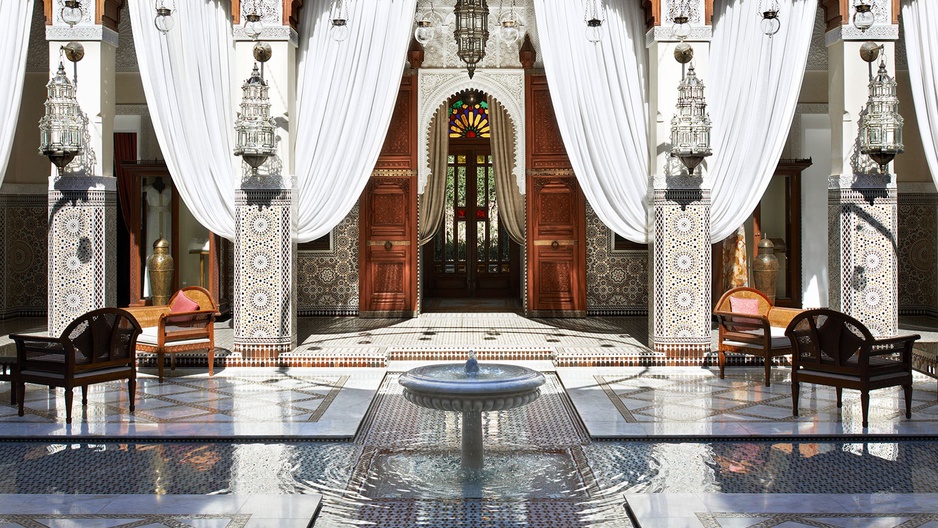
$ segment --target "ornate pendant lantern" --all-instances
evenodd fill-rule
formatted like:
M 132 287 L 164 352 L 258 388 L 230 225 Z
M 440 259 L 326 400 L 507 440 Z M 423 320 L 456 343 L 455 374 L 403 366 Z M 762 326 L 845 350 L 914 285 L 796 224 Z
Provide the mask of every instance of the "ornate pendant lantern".
M 679 158 L 692 175 L 704 158 L 712 154 L 710 143 L 711 126 L 704 94 L 704 83 L 697 78 L 693 64 L 689 64 L 687 72 L 678 86 L 679 92 L 675 115 L 671 124 L 671 155 Z M 689 63 L 693 56 L 692 48 L 683 42 L 675 48 L 674 57 L 683 64 Z
M 896 81 L 887 73 L 885 61 L 881 61 L 876 77 L 871 78 L 869 85 L 869 98 L 865 109 L 861 112 L 859 120 L 860 136 L 859 144 L 861 153 L 868 156 L 879 164 L 883 173 L 887 173 L 887 166 L 896 156 L 904 151 L 902 133 L 903 119 L 898 111 L 899 102 L 896 95 Z
M 454 10 L 456 24 L 456 28 L 454 33 L 457 44 L 457 55 L 467 64 L 469 77 L 473 77 L 476 66 L 485 56 L 485 47 L 489 36 L 488 25 L 489 10 L 486 0 L 457 0 Z
M 258 168 L 270 157 L 276 154 L 275 124 L 270 115 L 269 87 L 263 78 L 262 70 L 256 62 L 252 73 L 242 86 L 243 96 L 240 106 L 241 110 L 235 124 L 236 140 L 235 155 L 240 156 L 252 168 L 253 176 L 257 176 Z M 254 58 L 262 64 L 271 58 L 271 47 L 265 43 L 257 43 L 254 48 Z
M 68 78 L 62 61 L 60 61 L 57 73 L 47 84 L 47 98 L 45 102 L 45 114 L 39 122 L 40 136 L 39 154 L 47 157 L 58 168 L 59 172 L 83 151 L 83 120 L 76 96 L 76 86 Z M 80 60 L 84 54 L 80 44 L 70 43 L 63 50 L 63 54 L 67 55 L 73 62 Z

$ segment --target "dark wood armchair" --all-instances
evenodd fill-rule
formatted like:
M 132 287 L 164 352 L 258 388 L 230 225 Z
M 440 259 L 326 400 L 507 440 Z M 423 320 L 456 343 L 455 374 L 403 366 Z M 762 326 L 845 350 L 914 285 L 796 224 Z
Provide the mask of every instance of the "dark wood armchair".
M 157 354 L 157 361 L 159 382 L 163 382 L 165 357 L 170 356 L 170 369 L 175 370 L 175 354 L 179 353 L 206 350 L 209 375 L 213 375 L 214 353 L 214 322 L 219 310 L 209 291 L 197 286 L 189 286 L 177 291 L 166 306 L 152 306 L 129 309 L 144 330 L 137 342 L 137 351 Z M 182 295 L 198 307 L 194 310 L 173 311 L 177 298 Z
M 762 357 L 764 366 L 764 384 L 767 388 L 771 383 L 770 373 L 772 358 L 792 353 L 790 342 L 784 332 L 788 324 L 801 310 L 774 306 L 766 295 L 760 291 L 752 288 L 741 287 L 728 290 L 717 303 L 714 312 L 718 325 L 719 376 L 722 380 L 724 376 L 727 352 L 732 352 Z
M 815 309 L 803 312 L 794 318 L 786 329 L 786 334 L 790 339 L 793 347 L 792 362 L 792 387 L 793 415 L 798 416 L 799 385 L 803 382 L 832 386 L 836 388 L 837 407 L 842 408 L 842 392 L 844 388 L 859 390 L 861 394 L 862 418 L 862 428 L 868 428 L 869 400 L 869 391 L 894 386 L 903 386 L 907 418 L 911 418 L 912 390 L 912 367 L 911 360 L 913 344 L 921 336 L 911 335 L 885 339 L 876 339 L 864 325 L 848 315 L 828 309 Z
M 128 380 L 129 402 L 130 413 L 134 411 L 136 380 L 135 349 L 137 337 L 141 332 L 141 327 L 128 312 L 117 308 L 103 308 L 86 313 L 68 325 L 58 338 L 18 334 L 10 334 L 17 347 L 17 362 L 14 378 L 16 386 L 19 416 L 24 416 L 25 383 L 31 383 L 65 388 L 66 423 L 72 423 L 71 412 L 74 386 L 82 387 L 82 405 L 87 405 L 87 386 L 92 384 L 115 380 Z

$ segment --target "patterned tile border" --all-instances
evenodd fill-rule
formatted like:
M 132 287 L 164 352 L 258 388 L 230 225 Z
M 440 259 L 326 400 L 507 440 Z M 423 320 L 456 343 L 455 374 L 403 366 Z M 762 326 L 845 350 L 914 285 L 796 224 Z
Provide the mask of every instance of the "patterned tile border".
M 914 527 L 923 526 L 929 522 L 938 521 L 938 513 L 908 513 L 900 512 L 888 513 L 884 512 L 878 513 L 754 513 L 710 512 L 708 513 L 696 513 L 698 519 L 702 524 L 703 528 L 725 528 L 720 520 L 739 519 L 746 519 L 751 521 L 750 526 L 757 526 L 761 528 L 771 528 L 791 524 L 790 526 L 802 525 L 823 528 L 838 528 L 848 525 L 843 523 L 832 523 L 824 522 L 825 519 L 864 520 L 864 524 L 871 526 L 887 526 L 881 522 L 892 519 L 897 521 L 896 527 Z M 742 524 L 733 523 L 733 527 Z M 875 520 L 882 520 L 878 524 Z
M 852 410 L 859 400 L 859 391 L 844 391 L 844 409 L 838 412 L 833 388 L 802 383 L 799 418 L 792 416 L 790 381 L 787 377 L 788 373 L 773 372 L 773 386 L 767 389 L 761 385 L 761 380 L 746 373 L 727 374 L 725 381 L 709 373 L 701 375 L 680 375 L 648 374 L 637 372 L 618 376 L 596 375 L 592 377 L 627 423 L 676 423 L 697 422 L 754 423 L 758 422 L 781 423 L 801 422 L 806 419 L 843 420 Z M 914 386 L 911 419 L 904 419 L 904 406 L 901 391 L 880 390 L 871 392 L 871 414 L 874 418 L 907 422 L 934 423 L 936 405 L 932 383 L 917 377 Z
M 203 521 L 196 524 L 200 525 L 207 521 L 223 521 L 225 528 L 245 528 L 253 516 L 244 514 L 133 514 L 28 514 L 12 515 L 0 514 L 0 522 L 5 526 L 31 528 L 52 528 L 64 525 L 80 526 L 85 521 L 122 520 L 124 523 L 106 523 L 117 527 L 160 526 L 176 528 L 195 525 L 185 521 Z M 88 523 L 101 526 L 105 523 Z

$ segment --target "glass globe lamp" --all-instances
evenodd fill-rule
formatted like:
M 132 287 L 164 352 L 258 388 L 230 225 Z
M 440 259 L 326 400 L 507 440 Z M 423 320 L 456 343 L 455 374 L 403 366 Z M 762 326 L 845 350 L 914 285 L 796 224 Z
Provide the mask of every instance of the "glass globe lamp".
M 604 35 L 604 29 L 602 24 L 602 20 L 593 18 L 587 21 L 586 34 L 586 39 L 591 43 L 595 44 L 601 41 Z
M 863 0 L 862 0 L 854 6 L 853 24 L 856 28 L 865 31 L 871 27 L 875 21 L 875 17 L 870 4 Z
M 63 21 L 70 26 L 74 26 L 81 21 L 84 15 L 81 3 L 77 0 L 65 0 L 61 12 L 61 17 Z

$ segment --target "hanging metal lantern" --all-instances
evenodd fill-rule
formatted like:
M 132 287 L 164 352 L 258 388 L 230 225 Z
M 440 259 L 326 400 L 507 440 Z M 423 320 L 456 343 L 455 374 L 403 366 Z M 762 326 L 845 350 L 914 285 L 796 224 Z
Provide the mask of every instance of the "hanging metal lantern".
M 258 168 L 270 157 L 276 154 L 275 124 L 270 114 L 269 88 L 256 61 L 251 75 L 242 86 L 243 96 L 240 106 L 241 110 L 235 124 L 236 140 L 235 155 L 240 156 L 252 168 L 253 176 L 257 176 Z M 270 59 L 271 53 L 269 44 L 259 42 L 254 49 L 255 59 L 262 63 Z
M 687 73 L 679 84 L 678 88 L 679 92 L 675 115 L 671 124 L 671 155 L 679 158 L 692 175 L 704 158 L 712 154 L 710 142 L 711 124 L 706 108 L 706 102 L 704 94 L 704 84 L 696 76 L 694 66 L 690 63 Z M 680 52 L 675 49 L 675 57 L 680 61 L 684 58 L 690 59 L 692 53 Z
M 485 56 L 485 47 L 489 36 L 488 25 L 489 10 L 486 0 L 457 0 L 454 10 L 456 27 L 454 34 L 457 44 L 457 55 L 467 64 L 469 77 L 473 77 L 476 66 Z
M 903 120 L 898 110 L 899 102 L 896 93 L 896 81 L 887 73 L 885 61 L 881 61 L 876 77 L 871 78 L 869 85 L 869 98 L 865 109 L 861 112 L 859 120 L 860 134 L 860 152 L 868 156 L 879 164 L 883 173 L 887 173 L 887 166 L 896 156 L 904 151 L 902 134 Z
M 45 102 L 45 114 L 39 122 L 40 136 L 39 154 L 47 157 L 59 169 L 60 175 L 63 168 L 82 152 L 83 144 L 82 138 L 83 122 L 80 109 L 76 97 L 76 88 L 67 76 L 62 62 L 60 61 L 57 73 L 47 84 L 47 98 Z

